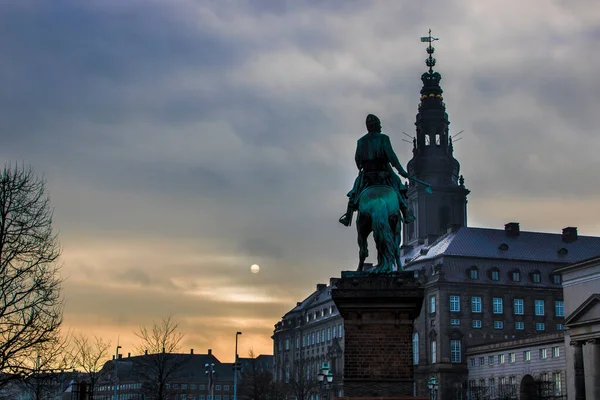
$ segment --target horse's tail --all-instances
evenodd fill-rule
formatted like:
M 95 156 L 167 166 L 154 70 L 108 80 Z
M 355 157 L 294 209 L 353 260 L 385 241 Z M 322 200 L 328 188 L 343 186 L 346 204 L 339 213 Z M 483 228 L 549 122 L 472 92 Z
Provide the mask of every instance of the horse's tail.
M 373 199 L 373 206 L 371 210 L 372 227 L 375 243 L 379 245 L 377 247 L 378 255 L 378 263 L 381 267 L 382 263 L 389 266 L 396 264 L 396 260 L 394 248 L 395 239 L 389 223 L 389 215 L 386 201 L 383 198 Z

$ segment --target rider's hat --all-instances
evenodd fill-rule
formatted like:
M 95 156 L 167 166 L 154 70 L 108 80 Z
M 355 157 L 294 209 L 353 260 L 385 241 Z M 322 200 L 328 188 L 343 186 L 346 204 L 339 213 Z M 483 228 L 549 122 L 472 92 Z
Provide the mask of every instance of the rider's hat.
M 369 131 L 372 130 L 369 128 L 379 128 L 381 127 L 381 123 L 378 117 L 373 114 L 369 114 L 366 119 L 366 126 Z

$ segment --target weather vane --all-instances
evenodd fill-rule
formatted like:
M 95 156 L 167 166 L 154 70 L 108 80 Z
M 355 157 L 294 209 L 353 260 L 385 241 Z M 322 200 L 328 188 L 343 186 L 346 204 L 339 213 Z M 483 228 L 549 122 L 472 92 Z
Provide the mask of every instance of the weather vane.
M 431 29 L 429 29 L 429 35 L 426 37 L 421 37 L 421 42 L 425 42 L 430 44 L 429 45 L 426 50 L 429 55 L 425 62 L 426 64 L 429 68 L 429 73 L 433 73 L 433 66 L 435 66 L 435 62 L 436 62 L 435 58 L 433 58 L 432 54 L 434 53 L 434 49 L 432 46 L 432 42 L 435 41 L 439 40 L 439 38 L 432 37 L 431 34 Z

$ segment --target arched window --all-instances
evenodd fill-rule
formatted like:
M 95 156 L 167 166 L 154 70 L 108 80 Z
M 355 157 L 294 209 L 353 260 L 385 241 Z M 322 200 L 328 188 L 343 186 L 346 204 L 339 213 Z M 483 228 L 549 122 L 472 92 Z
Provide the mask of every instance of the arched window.
M 413 347 L 413 364 L 418 366 L 419 362 L 419 336 L 418 332 L 414 332 L 413 335 L 412 341 Z
M 499 281 L 500 272 L 498 268 L 495 267 L 490 270 L 490 279 L 493 281 Z
M 436 145 L 440 145 L 441 143 L 441 138 L 439 134 L 436 134 L 435 137 L 435 143 Z

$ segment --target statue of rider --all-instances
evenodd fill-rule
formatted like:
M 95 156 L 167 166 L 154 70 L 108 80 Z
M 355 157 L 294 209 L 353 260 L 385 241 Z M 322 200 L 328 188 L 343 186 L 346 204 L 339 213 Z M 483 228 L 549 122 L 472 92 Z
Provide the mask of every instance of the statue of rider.
M 392 147 L 389 137 L 381 132 L 381 122 L 377 116 L 369 114 L 366 119 L 366 125 L 368 132 L 358 140 L 355 156 L 355 161 L 359 172 L 352 189 L 347 195 L 349 199 L 346 213 L 338 221 L 347 227 L 351 224 L 353 213 L 358 207 L 358 199 L 363 190 L 370 186 L 377 185 L 389 185 L 397 192 L 404 223 L 411 223 L 416 219 L 407 205 L 406 187 L 392 169 L 393 166 L 403 178 L 408 178 L 408 175 L 400 163 Z

